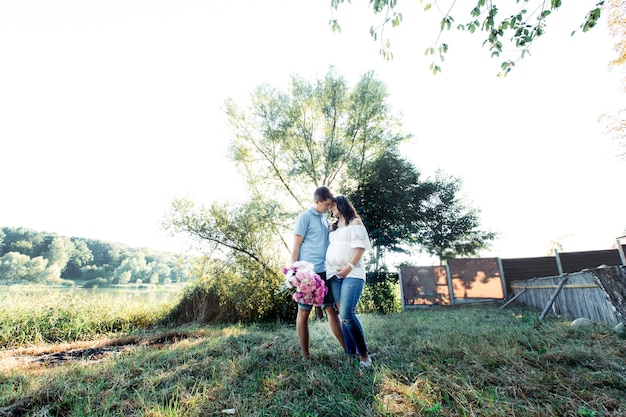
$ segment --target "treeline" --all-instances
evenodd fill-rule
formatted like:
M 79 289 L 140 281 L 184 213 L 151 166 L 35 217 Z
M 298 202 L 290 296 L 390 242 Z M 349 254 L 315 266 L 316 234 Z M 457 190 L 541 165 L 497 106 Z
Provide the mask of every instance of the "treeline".
M 35 283 L 52 283 L 79 284 L 86 287 L 98 286 L 134 284 L 144 284 L 163 285 L 187 281 L 189 273 L 189 259 L 183 256 L 161 251 L 156 251 L 146 248 L 133 248 L 122 244 L 82 238 L 60 236 L 54 233 L 40 232 L 24 228 L 14 228 L 2 227 L 0 231 L 0 284 Z

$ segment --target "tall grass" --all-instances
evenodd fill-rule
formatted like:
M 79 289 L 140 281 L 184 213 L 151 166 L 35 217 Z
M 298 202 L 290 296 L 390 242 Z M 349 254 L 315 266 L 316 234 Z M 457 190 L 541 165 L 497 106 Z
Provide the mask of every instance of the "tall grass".
M 140 344 L 97 361 L 79 360 L 62 366 L 22 365 L 2 372 L 0 380 L 0 413 L 29 416 L 450 416 L 626 416 L 626 340 L 603 325 L 572 328 L 568 320 L 551 316 L 539 325 L 537 311 L 515 308 L 498 311 L 497 306 L 432 307 L 387 315 L 361 315 L 370 350 L 376 353 L 373 369 L 361 369 L 342 352 L 324 321 L 311 321 L 311 361 L 301 359 L 294 327 L 290 324 L 199 326 L 190 325 L 164 331 L 176 337 L 154 337 L 160 343 Z
M 0 348 L 8 348 L 20 346 L 86 340 L 118 333 L 127 333 L 151 327 L 165 316 L 178 298 L 176 293 L 165 292 L 161 297 L 151 296 L 148 303 L 139 291 L 71 291 L 45 287 L 7 287 L 0 294 Z

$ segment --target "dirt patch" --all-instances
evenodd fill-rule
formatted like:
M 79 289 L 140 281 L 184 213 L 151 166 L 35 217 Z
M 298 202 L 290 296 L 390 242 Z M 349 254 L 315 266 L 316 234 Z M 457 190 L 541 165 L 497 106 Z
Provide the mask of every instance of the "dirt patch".
M 142 346 L 149 346 L 154 349 L 159 349 L 181 340 L 193 338 L 202 337 L 202 332 L 190 332 L 168 331 L 157 335 L 147 336 L 131 336 L 105 339 L 93 341 L 48 345 L 10 350 L 0 352 L 0 372 L 18 369 L 41 369 L 70 364 L 83 363 L 92 363 L 106 359 L 113 355 L 132 351 Z M 33 412 L 33 404 L 42 403 L 49 394 L 45 389 L 39 392 L 24 398 L 6 407 L 0 409 L 0 417 L 20 417 Z
M 68 363 L 85 362 L 93 363 L 108 358 L 113 355 L 131 351 L 140 346 L 151 346 L 156 348 L 195 336 L 185 332 L 170 331 L 159 335 L 142 337 L 132 336 L 92 341 L 38 346 L 30 348 L 22 348 L 0 352 L 0 372 L 11 369 L 22 368 L 47 367 L 63 365 Z

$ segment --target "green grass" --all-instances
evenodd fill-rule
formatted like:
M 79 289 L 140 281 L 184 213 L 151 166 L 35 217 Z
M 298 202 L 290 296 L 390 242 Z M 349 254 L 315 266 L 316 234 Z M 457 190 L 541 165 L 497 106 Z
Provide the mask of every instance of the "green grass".
M 340 416 L 621 416 L 626 414 L 626 340 L 602 325 L 573 329 L 567 320 L 551 316 L 538 325 L 538 312 L 521 308 L 508 308 L 500 312 L 496 305 L 456 307 L 432 307 L 388 315 L 360 315 L 371 351 L 376 353 L 373 368 L 362 370 L 343 354 L 325 322 L 311 321 L 311 361 L 301 359 L 295 330 L 292 324 L 203 326 L 191 325 L 144 334 L 123 349 L 115 350 L 95 361 L 82 358 L 61 363 L 21 364 L 0 372 L 0 415 L 43 416 L 227 416 Z
M 166 290 L 152 291 L 130 290 L 109 290 L 105 291 L 58 288 L 42 286 L 3 287 L 0 296 L 0 348 L 7 348 L 46 343 L 69 342 L 80 340 L 87 340 L 109 335 L 130 333 L 153 326 L 155 322 L 163 318 L 178 299 L 177 292 Z

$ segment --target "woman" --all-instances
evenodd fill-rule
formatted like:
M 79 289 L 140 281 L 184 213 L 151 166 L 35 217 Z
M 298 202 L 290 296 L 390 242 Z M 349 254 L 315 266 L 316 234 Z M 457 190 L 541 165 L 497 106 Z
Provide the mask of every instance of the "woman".
M 360 359 L 360 366 L 370 367 L 372 362 L 368 352 L 361 324 L 355 313 L 357 304 L 361 296 L 365 283 L 366 275 L 362 257 L 365 250 L 370 250 L 371 246 L 367 232 L 361 220 L 356 213 L 355 209 L 345 196 L 336 196 L 333 201 L 331 211 L 336 220 L 331 227 L 329 238 L 329 246 L 326 253 L 326 270 L 330 278 L 331 289 L 341 318 L 346 353 L 350 355 L 358 355 Z

